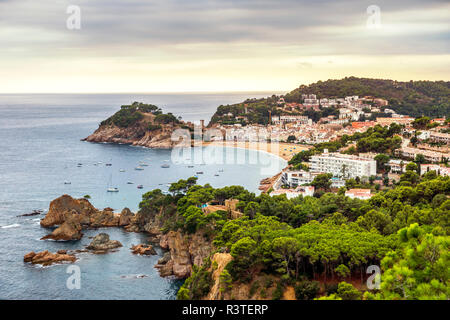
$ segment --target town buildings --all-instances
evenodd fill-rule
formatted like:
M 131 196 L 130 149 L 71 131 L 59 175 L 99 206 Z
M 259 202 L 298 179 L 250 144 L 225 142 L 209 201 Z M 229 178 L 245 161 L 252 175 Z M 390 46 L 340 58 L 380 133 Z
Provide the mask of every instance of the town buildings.
M 376 161 L 370 158 L 334 153 L 329 153 L 326 149 L 322 155 L 315 155 L 310 158 L 310 170 L 313 172 L 331 173 L 335 177 L 339 177 L 345 179 L 360 177 L 368 177 L 376 175 Z

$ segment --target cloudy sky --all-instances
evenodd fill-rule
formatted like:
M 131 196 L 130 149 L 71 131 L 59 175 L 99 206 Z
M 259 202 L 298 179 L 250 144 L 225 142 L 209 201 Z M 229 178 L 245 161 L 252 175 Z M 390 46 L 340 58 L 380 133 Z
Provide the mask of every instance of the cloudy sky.
M 358 76 L 404 80 L 450 80 L 450 0 L 434 0 L 385 1 L 377 0 L 316 0 L 312 1 L 290 0 L 107 0 L 0 0 L 0 92 L 149 92 L 262 91 L 266 90 L 287 91 L 311 82 L 348 76 Z M 81 29 L 67 29 L 67 7 L 76 4 L 81 10 Z M 378 28 L 369 28 L 366 22 L 371 18 L 366 9 L 371 5 L 379 6 L 381 19 Z

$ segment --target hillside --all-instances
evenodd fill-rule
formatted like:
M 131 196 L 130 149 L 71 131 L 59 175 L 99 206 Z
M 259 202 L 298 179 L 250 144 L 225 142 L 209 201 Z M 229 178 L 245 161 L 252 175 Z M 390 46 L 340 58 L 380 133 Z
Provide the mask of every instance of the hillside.
M 369 96 L 385 99 L 389 102 L 389 107 L 398 113 L 418 117 L 423 115 L 433 117 L 450 116 L 450 81 L 416 81 L 402 82 L 391 80 L 348 77 L 338 80 L 319 81 L 309 85 L 302 85 L 298 88 L 288 93 L 283 97 L 286 103 L 303 103 L 302 94 L 316 94 L 318 99 L 327 98 L 340 98 L 356 95 L 360 97 Z M 250 99 L 238 104 L 219 106 L 216 112 L 211 119 L 210 126 L 218 123 L 225 124 L 239 123 L 244 124 L 268 124 L 269 110 L 274 117 L 281 113 L 277 103 L 279 97 L 273 96 L 262 99 Z M 333 113 L 333 108 L 324 108 L 320 111 L 308 110 L 302 113 L 313 119 L 327 116 Z M 291 114 L 300 114 L 300 112 L 291 111 Z
M 446 81 L 417 81 L 401 82 L 393 80 L 347 77 L 343 79 L 335 80 L 319 81 L 308 86 L 302 85 L 298 88 L 285 95 L 286 102 L 301 102 L 301 94 L 316 94 L 319 99 L 324 98 L 335 98 L 356 95 L 361 97 L 366 96 L 372 96 L 385 99 L 389 101 L 390 108 L 401 114 L 406 114 L 415 117 L 425 116 L 438 117 L 450 115 L 450 82 Z

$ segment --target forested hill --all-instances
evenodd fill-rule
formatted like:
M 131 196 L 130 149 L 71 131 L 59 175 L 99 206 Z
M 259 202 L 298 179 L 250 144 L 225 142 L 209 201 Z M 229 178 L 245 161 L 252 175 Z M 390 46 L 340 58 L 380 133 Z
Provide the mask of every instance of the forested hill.
M 286 102 L 301 102 L 301 94 L 316 94 L 318 98 L 336 98 L 355 95 L 362 97 L 367 96 L 372 96 L 388 100 L 390 107 L 398 113 L 418 117 L 423 115 L 435 117 L 450 116 L 450 81 L 415 81 L 403 82 L 392 80 L 347 77 L 343 79 L 335 80 L 319 81 L 309 85 L 301 85 L 300 87 L 285 95 Z

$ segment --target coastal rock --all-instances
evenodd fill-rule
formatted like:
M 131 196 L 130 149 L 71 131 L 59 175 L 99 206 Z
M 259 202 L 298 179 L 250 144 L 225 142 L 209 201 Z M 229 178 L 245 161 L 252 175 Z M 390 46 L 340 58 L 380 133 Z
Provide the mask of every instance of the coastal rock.
M 221 289 L 220 280 L 220 276 L 223 271 L 229 262 L 233 259 L 230 253 L 215 253 L 211 260 L 213 263 L 215 262 L 217 266 L 212 272 L 213 285 L 212 285 L 208 294 L 205 299 L 208 300 L 221 300 L 223 293 Z
M 171 124 L 161 125 L 161 129 L 152 131 L 147 131 L 146 128 L 149 125 L 145 123 L 141 123 L 125 128 L 118 127 L 113 125 L 101 125 L 93 134 L 82 140 L 90 142 L 105 142 L 123 144 L 128 144 L 138 146 L 142 146 L 150 148 L 167 149 L 172 148 L 175 142 L 171 140 L 172 133 L 175 128 Z
M 30 213 L 27 213 L 16 216 L 19 217 L 23 217 L 34 216 L 39 215 L 44 212 L 41 210 L 34 210 Z
M 115 240 L 110 240 L 109 235 L 105 233 L 100 233 L 94 237 L 92 241 L 86 248 L 95 252 L 101 253 L 102 252 L 106 252 L 106 251 L 120 247 L 122 247 L 122 245 L 119 241 Z
M 138 245 L 132 246 L 131 249 L 133 254 L 146 255 L 155 255 L 157 254 L 155 250 L 151 245 L 140 244 Z
M 40 221 L 41 227 L 50 227 L 63 224 L 69 216 L 75 216 L 80 223 L 89 223 L 89 216 L 97 211 L 90 203 L 87 199 L 75 199 L 68 195 L 64 195 L 52 201 L 50 204 L 49 210 L 45 217 Z
M 130 224 L 134 215 L 133 214 L 128 208 L 124 208 L 121 213 L 119 219 L 119 226 L 123 226 L 122 227 L 126 226 Z
M 171 231 L 161 237 L 160 244 L 161 248 L 166 248 L 170 250 L 170 260 L 163 264 L 159 264 L 156 266 L 159 270 L 161 276 L 173 275 L 179 278 L 185 278 L 190 275 L 194 264 L 200 266 L 203 264 L 203 260 L 210 254 L 212 247 L 210 242 L 206 240 L 202 233 L 196 233 L 193 235 L 185 235 L 177 231 Z
M 115 227 L 119 226 L 120 216 L 121 215 L 115 214 L 111 208 L 106 208 L 102 211 L 97 211 L 90 215 L 90 224 L 89 226 L 93 228 L 106 227 Z
M 170 252 L 165 252 L 162 258 L 158 260 L 158 265 L 162 265 L 166 264 L 171 260 L 171 256 Z
M 75 199 L 68 195 L 64 195 L 51 202 L 49 210 L 45 217 L 40 221 L 41 227 L 47 227 L 60 226 L 49 235 L 42 238 L 44 239 L 63 240 L 79 240 L 82 236 L 81 229 L 86 228 L 115 227 L 127 226 L 132 222 L 134 215 L 127 207 L 119 214 L 114 213 L 112 208 L 106 208 L 103 210 L 98 210 L 86 199 Z
M 63 224 L 59 227 L 54 230 L 50 235 L 45 236 L 40 240 L 45 240 L 50 239 L 60 241 L 64 241 L 77 240 L 81 239 L 82 235 L 82 228 L 80 223 L 77 218 L 72 216 L 68 216 Z
M 75 262 L 76 260 L 76 256 L 65 253 L 62 253 L 63 251 L 56 253 L 52 253 L 47 250 L 38 253 L 32 252 L 31 252 L 25 255 L 24 258 L 24 262 L 28 262 L 34 264 L 40 264 L 45 266 L 50 265 L 55 263 L 70 262 Z

